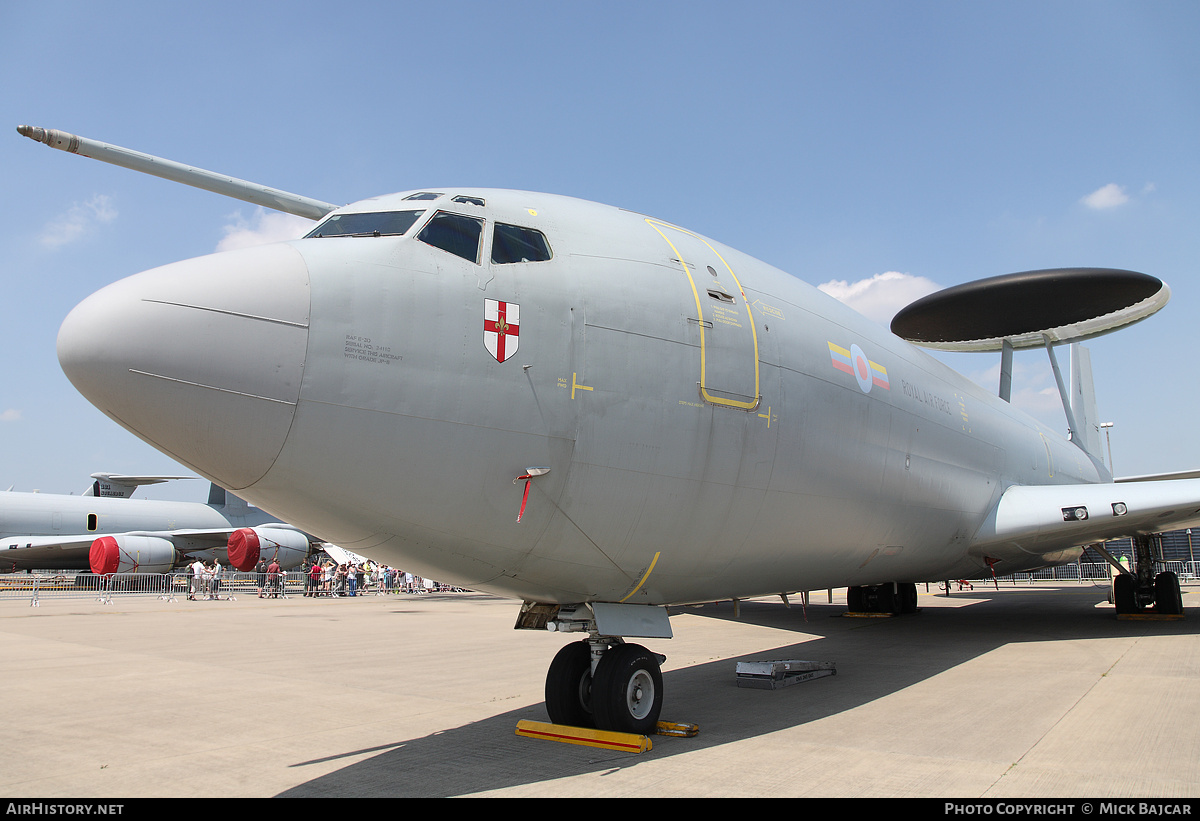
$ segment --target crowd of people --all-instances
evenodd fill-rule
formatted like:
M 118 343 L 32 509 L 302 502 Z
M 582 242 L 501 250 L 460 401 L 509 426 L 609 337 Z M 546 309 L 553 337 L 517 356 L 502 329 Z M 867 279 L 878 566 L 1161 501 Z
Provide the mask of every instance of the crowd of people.
M 371 592 L 379 594 L 398 593 L 421 593 L 443 589 L 441 585 L 385 565 L 368 562 L 360 563 L 337 563 L 332 560 L 310 562 L 306 560 L 303 571 L 306 579 L 305 596 L 353 597 Z
M 219 592 L 223 569 L 218 559 L 206 562 L 198 558 L 189 566 L 190 582 L 188 600 L 213 599 L 219 598 Z
M 403 593 L 423 593 L 446 589 L 444 586 L 385 565 L 368 562 L 360 563 L 337 563 L 328 558 L 323 562 L 319 560 L 306 560 L 301 570 L 304 580 L 304 597 L 353 597 L 371 592 L 378 594 Z M 197 558 L 189 567 L 189 600 L 219 599 L 224 569 L 217 558 L 207 562 Z M 255 584 L 259 598 L 277 598 L 284 594 L 287 574 L 276 560 L 262 558 L 254 568 Z

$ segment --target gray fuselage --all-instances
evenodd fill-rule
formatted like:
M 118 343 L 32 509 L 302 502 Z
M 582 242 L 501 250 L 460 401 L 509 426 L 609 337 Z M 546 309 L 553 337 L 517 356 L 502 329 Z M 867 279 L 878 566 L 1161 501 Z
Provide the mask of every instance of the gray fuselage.
M 1093 483 L 1109 479 L 1083 451 L 921 351 L 797 278 L 708 239 L 639 214 L 564 197 L 511 191 L 437 188 L 438 200 L 409 200 L 403 193 L 352 204 L 334 214 L 421 210 L 405 236 L 325 236 L 180 262 L 118 282 L 81 304 L 62 327 L 59 355 L 72 381 L 108 415 L 200 473 L 325 540 L 395 566 L 472 588 L 537 601 L 691 602 L 888 581 L 939 580 L 1023 569 L 1062 559 L 999 546 L 985 556 L 971 549 L 972 537 L 1009 484 Z M 463 215 L 482 225 L 476 260 L 419 239 L 437 212 Z M 497 224 L 537 230 L 553 251 L 546 260 L 491 262 Z M 122 339 L 97 347 L 96 338 L 119 317 Z M 483 206 L 451 200 L 459 193 L 485 201 Z

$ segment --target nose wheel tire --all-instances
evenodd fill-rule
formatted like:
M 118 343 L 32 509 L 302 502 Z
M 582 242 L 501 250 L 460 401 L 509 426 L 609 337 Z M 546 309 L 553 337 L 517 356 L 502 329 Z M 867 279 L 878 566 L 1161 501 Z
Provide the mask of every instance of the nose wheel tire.
M 568 726 L 591 728 L 596 726 L 591 704 L 592 691 L 591 653 L 587 641 L 580 641 L 564 646 L 554 658 L 547 673 L 545 694 L 546 706 L 551 722 Z
M 639 734 L 652 734 L 656 727 L 663 702 L 663 684 L 658 658 L 644 647 L 633 644 L 619 644 L 607 649 L 597 667 L 591 689 L 592 709 L 597 728 L 606 730 Z

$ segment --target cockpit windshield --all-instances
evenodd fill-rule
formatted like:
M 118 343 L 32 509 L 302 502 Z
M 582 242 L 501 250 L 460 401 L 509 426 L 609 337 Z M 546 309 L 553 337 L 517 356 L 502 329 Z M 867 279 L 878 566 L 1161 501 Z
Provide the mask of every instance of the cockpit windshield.
M 335 214 L 317 226 L 314 230 L 307 234 L 305 238 L 384 236 L 400 236 L 406 233 L 424 212 L 420 210 Z

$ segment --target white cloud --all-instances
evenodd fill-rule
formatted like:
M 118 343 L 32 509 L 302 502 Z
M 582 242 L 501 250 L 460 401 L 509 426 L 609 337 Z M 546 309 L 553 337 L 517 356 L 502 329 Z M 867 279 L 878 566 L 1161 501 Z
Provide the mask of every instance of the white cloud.
M 1117 207 L 1126 203 L 1129 199 L 1123 187 L 1114 183 L 1110 183 L 1098 189 L 1080 200 L 1087 206 L 1095 210 L 1103 210 Z
M 51 247 L 57 247 L 74 242 L 89 233 L 95 226 L 109 223 L 115 220 L 118 214 L 109 195 L 96 194 L 87 202 L 82 204 L 76 203 L 60 218 L 48 224 L 39 238 L 42 244 Z
M 10 408 L 0 412 L 0 422 L 13 422 L 20 421 L 22 417 L 21 410 Z
M 224 226 L 225 235 L 217 245 L 216 251 L 226 251 L 300 238 L 313 228 L 315 223 L 311 220 L 289 214 L 258 208 L 249 222 L 238 212 L 230 216 L 232 223 Z
M 939 289 L 938 285 L 924 277 L 891 271 L 851 283 L 846 281 L 836 280 L 820 284 L 818 288 L 874 321 L 887 327 L 895 314 L 910 303 Z

